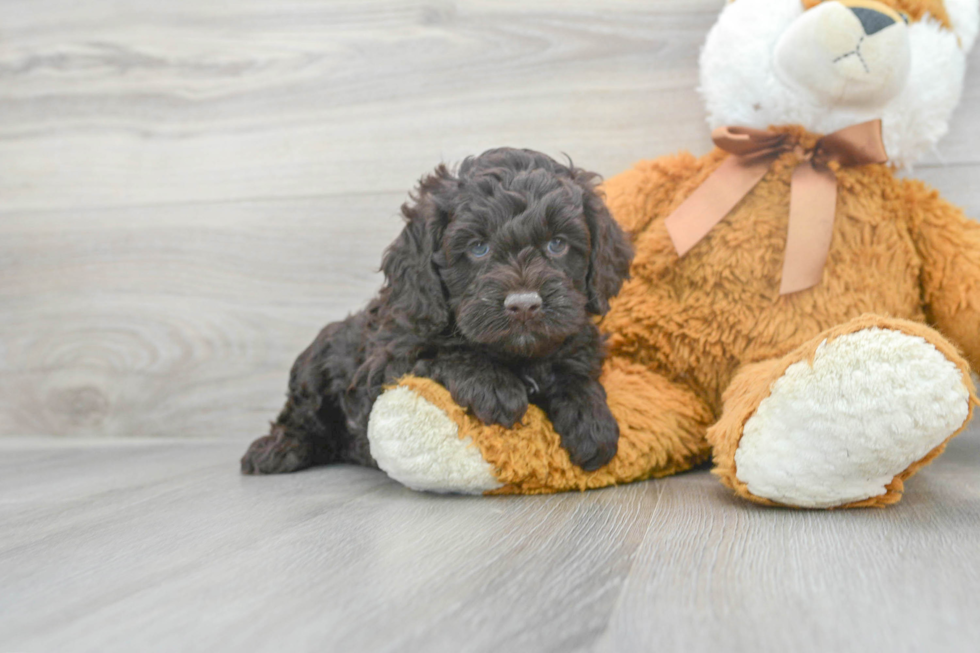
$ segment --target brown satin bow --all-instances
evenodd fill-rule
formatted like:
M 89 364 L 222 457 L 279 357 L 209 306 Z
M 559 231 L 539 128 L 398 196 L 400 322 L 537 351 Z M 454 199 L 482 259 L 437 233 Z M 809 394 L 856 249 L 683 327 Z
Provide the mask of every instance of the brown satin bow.
M 839 166 L 854 166 L 885 162 L 887 158 L 882 139 L 880 120 L 873 120 L 845 128 L 822 137 L 812 149 L 805 150 L 790 138 L 790 134 L 742 127 L 720 127 L 713 132 L 712 138 L 718 147 L 732 154 L 666 219 L 666 227 L 679 256 L 686 254 L 751 191 L 765 175 L 774 161 L 785 152 L 797 150 L 803 158 L 792 174 L 789 222 L 780 293 L 787 294 L 810 288 L 820 283 L 831 243 L 836 206 L 837 177 L 830 165 L 832 161 Z

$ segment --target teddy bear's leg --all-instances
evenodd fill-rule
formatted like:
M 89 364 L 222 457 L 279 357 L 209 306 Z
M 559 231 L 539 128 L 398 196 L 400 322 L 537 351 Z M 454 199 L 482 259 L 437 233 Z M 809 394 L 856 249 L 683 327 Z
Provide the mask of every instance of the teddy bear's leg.
M 372 455 L 382 469 L 394 479 L 414 489 L 458 493 L 543 493 L 600 487 L 679 472 L 707 459 L 710 451 L 704 436 L 712 417 L 710 409 L 690 391 L 641 366 L 615 358 L 606 362 L 602 379 L 609 406 L 621 429 L 617 453 L 609 464 L 591 473 L 572 464 L 544 413 L 532 404 L 520 425 L 510 429 L 497 425 L 487 426 L 453 402 L 447 390 L 432 380 L 405 376 L 395 388 L 388 389 L 375 403 L 367 429 Z
M 919 323 L 868 315 L 825 332 L 784 357 L 746 365 L 736 375 L 725 393 L 722 417 L 708 432 L 716 465 L 715 474 L 741 496 L 764 504 L 814 508 L 881 506 L 899 501 L 905 480 L 943 451 L 946 442 L 965 426 L 977 401 L 967 362 L 937 331 Z
M 980 372 L 980 223 L 966 218 L 959 209 L 943 200 L 936 191 L 916 180 L 906 180 L 903 185 L 907 193 L 914 224 L 913 235 L 916 247 L 924 263 L 921 276 L 928 320 L 956 344 L 973 366 L 974 371 Z

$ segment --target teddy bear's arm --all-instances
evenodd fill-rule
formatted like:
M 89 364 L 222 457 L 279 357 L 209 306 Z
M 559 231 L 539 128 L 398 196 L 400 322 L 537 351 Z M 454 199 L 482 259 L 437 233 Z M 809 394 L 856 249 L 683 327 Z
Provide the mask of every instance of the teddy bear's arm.
M 923 262 L 921 280 L 927 315 L 930 321 L 961 349 L 975 371 L 980 371 L 980 223 L 966 217 L 961 210 L 944 200 L 935 190 L 916 180 L 905 180 L 904 186 L 912 223 L 912 235 Z

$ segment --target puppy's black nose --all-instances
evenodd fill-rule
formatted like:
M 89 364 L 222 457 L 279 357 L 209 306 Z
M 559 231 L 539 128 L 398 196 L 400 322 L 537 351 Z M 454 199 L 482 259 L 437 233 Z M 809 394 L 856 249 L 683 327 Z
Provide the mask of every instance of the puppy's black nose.
M 504 301 L 504 308 L 514 317 L 525 320 L 537 314 L 541 309 L 543 301 L 540 295 L 536 292 L 520 292 L 508 294 Z
M 892 17 L 884 13 L 871 8 L 861 7 L 850 7 L 851 11 L 855 14 L 861 23 L 866 35 L 870 36 L 879 31 L 888 27 L 896 22 Z

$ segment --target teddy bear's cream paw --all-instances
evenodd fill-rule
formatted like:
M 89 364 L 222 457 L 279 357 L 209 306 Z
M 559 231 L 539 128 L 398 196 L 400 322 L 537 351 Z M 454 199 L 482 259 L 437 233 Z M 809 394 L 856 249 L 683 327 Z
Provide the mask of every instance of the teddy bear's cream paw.
M 925 339 L 894 330 L 871 327 L 819 345 L 812 365 L 806 360 L 791 365 L 772 387 L 771 392 L 746 423 L 735 457 L 736 475 L 754 495 L 788 505 L 817 508 L 838 506 L 886 494 L 886 484 L 957 431 L 969 415 L 969 393 L 960 370 Z
M 405 386 L 386 390 L 375 402 L 369 419 L 368 434 L 371 454 L 381 469 L 394 479 L 412 489 L 443 493 L 479 494 L 503 486 L 493 475 L 493 468 L 483 458 L 479 450 L 469 438 L 461 439 L 458 435 L 458 427 L 443 411 Z

